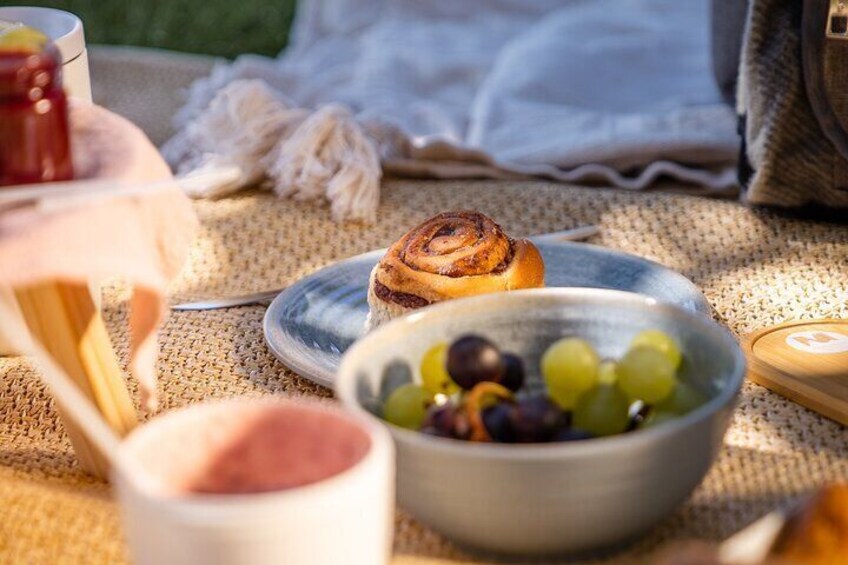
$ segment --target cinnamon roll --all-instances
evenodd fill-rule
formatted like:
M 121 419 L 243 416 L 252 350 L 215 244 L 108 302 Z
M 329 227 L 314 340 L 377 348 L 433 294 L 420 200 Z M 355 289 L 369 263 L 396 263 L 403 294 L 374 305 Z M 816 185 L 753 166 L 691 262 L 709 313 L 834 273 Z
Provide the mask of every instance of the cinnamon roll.
M 415 309 L 449 299 L 487 293 L 544 286 L 544 264 L 537 248 L 529 240 L 513 240 L 491 218 L 474 211 L 445 212 L 427 220 L 410 231 L 389 248 L 370 276 L 368 298 L 370 309 L 369 326 L 373 327 Z

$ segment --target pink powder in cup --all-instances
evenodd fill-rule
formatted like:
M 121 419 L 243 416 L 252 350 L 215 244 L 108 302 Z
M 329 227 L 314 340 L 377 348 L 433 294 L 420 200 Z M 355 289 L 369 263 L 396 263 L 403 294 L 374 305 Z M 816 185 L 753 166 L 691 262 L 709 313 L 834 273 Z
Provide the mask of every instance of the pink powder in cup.
M 269 492 L 304 486 L 332 477 L 352 467 L 366 455 L 371 443 L 368 434 L 347 416 L 334 410 L 296 403 L 248 402 L 226 403 L 186 417 L 162 423 L 158 433 L 144 435 L 132 446 L 140 470 L 149 480 L 149 485 L 157 493 L 167 495 L 215 494 L 243 494 Z
M 324 404 L 273 399 L 232 399 L 191 406 L 157 417 L 133 431 L 120 446 L 113 475 L 132 558 L 138 564 L 250 563 L 259 565 L 277 563 L 344 563 L 348 565 L 378 565 L 388 563 L 391 553 L 395 491 L 394 445 L 388 432 L 383 427 L 358 416 Z

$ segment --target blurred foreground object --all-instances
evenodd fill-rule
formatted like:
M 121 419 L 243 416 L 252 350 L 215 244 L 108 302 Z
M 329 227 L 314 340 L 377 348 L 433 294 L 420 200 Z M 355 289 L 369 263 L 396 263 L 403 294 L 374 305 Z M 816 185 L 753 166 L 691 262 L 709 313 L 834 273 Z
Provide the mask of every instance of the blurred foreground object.
M 683 542 L 671 544 L 660 551 L 651 562 L 657 565 L 835 565 L 845 563 L 848 558 L 848 484 L 833 484 L 822 488 L 805 499 L 788 512 L 776 511 L 755 522 L 718 547 L 701 542 Z
M 0 33 L 0 186 L 67 181 L 74 177 L 68 119 L 68 104 L 62 84 L 61 58 L 57 49 L 42 32 L 23 26 L 13 26 Z M 111 427 L 120 435 L 128 433 L 136 423 L 136 416 L 107 333 L 86 284 L 48 281 L 13 287 L 12 294 L 29 332 L 66 371 L 86 395 L 93 400 Z M 64 425 L 83 468 L 102 479 L 107 473 L 106 462 L 73 421 L 63 414 Z M 3 263 L 4 270 L 16 269 L 15 265 Z M 22 328 L 15 333 L 26 333 Z
M 848 562 L 848 484 L 827 486 L 813 495 L 809 501 L 790 515 L 772 550 L 772 554 L 789 562 L 801 565 L 824 565 Z
M 763 564 L 802 565 L 833 565 L 845 563 L 848 555 L 848 484 L 838 483 L 825 486 L 808 496 L 802 498 L 787 509 L 774 511 L 753 523 L 724 542 L 718 550 L 719 562 L 725 564 L 750 565 Z
M 29 336 L 37 340 L 94 403 L 117 434 L 124 435 L 135 426 L 137 419 L 111 342 L 87 287 L 87 282 L 120 275 L 137 286 L 130 315 L 132 368 L 141 383 L 142 399 L 149 406 L 155 405 L 155 329 L 163 315 L 162 295 L 167 279 L 175 274 L 187 252 L 195 226 L 193 212 L 177 186 L 147 195 L 90 200 L 57 210 L 31 200 L 11 201 L 0 215 L 0 336 L 17 351 L 30 350 Z M 75 106 L 70 117 L 61 79 L 61 65 L 57 50 L 39 32 L 18 26 L 0 36 L 0 186 L 46 183 L 44 187 L 61 187 L 61 182 L 77 178 L 115 179 L 116 186 L 125 181 L 152 181 L 170 178 L 170 170 L 140 130 L 106 110 L 83 103 Z M 83 468 L 103 479 L 108 472 L 106 462 L 74 425 L 65 419 L 66 427 Z

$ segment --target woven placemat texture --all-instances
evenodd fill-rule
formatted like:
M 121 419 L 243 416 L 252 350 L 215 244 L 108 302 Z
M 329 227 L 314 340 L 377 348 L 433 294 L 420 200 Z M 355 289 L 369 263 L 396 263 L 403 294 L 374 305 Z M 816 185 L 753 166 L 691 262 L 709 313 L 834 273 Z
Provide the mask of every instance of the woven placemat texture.
M 592 242 L 643 256 L 680 271 L 701 287 L 721 320 L 737 335 L 795 318 L 848 317 L 848 228 L 844 225 L 789 219 L 771 212 L 751 210 L 735 203 L 667 193 L 640 193 L 533 182 L 441 181 L 393 181 L 385 182 L 378 223 L 372 226 L 333 224 L 325 206 L 287 201 L 257 191 L 218 201 L 200 201 L 195 204 L 203 227 L 188 264 L 171 289 L 174 301 L 254 291 L 286 285 L 330 262 L 391 243 L 416 222 L 445 209 L 474 208 L 493 216 L 515 237 L 591 223 L 598 223 L 604 232 Z M 31 563 L 117 563 L 127 559 L 116 505 L 110 499 L 109 487 L 84 475 L 78 468 L 52 402 L 25 359 L 0 359 L 0 561 Z M 848 436 L 846 429 L 754 384 L 746 384 L 722 453 L 704 481 L 677 512 L 636 545 L 607 559 L 611 562 L 643 560 L 664 541 L 683 538 L 722 539 L 785 501 L 830 480 L 848 480 Z M 294 374 L 275 360 L 263 344 L 261 306 L 216 311 L 173 313 L 161 333 L 160 387 L 165 410 L 212 398 L 241 394 L 321 397 L 332 403 L 330 392 Z M 395 561 L 402 564 L 487 562 L 492 560 L 464 552 L 401 512 L 396 523 Z M 105 317 L 122 360 L 126 362 L 126 289 L 114 284 L 104 294 Z M 122 69 L 109 67 L 108 53 L 95 51 L 93 69 L 107 68 L 114 81 Z M 155 78 L 157 68 L 148 66 L 134 84 Z M 117 99 L 129 100 L 119 83 L 107 84 Z M 151 127 L 140 105 L 135 114 L 142 127 Z M 198 60 L 193 72 L 201 75 L 209 61 Z M 159 56 L 164 69 L 172 59 Z M 159 106 L 152 115 L 165 113 Z

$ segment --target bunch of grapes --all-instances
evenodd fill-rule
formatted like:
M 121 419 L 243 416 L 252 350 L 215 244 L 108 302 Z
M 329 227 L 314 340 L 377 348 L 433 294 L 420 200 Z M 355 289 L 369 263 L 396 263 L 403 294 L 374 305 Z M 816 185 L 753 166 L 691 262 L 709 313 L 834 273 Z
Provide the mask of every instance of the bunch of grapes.
M 617 434 L 653 425 L 689 412 L 704 402 L 704 397 L 693 387 L 679 380 L 677 373 L 683 359 L 679 346 L 670 336 L 658 330 L 645 330 L 634 337 L 628 350 L 619 361 L 601 359 L 590 343 L 578 337 L 564 338 L 552 344 L 542 356 L 540 366 L 546 392 L 527 391 L 525 366 L 521 358 L 513 353 L 500 351 L 494 343 L 479 335 L 466 335 L 449 344 L 439 342 L 425 353 L 420 364 L 421 384 L 406 384 L 394 390 L 383 404 L 383 418 L 394 425 L 442 437 L 465 440 L 510 443 L 530 443 L 579 440 Z

